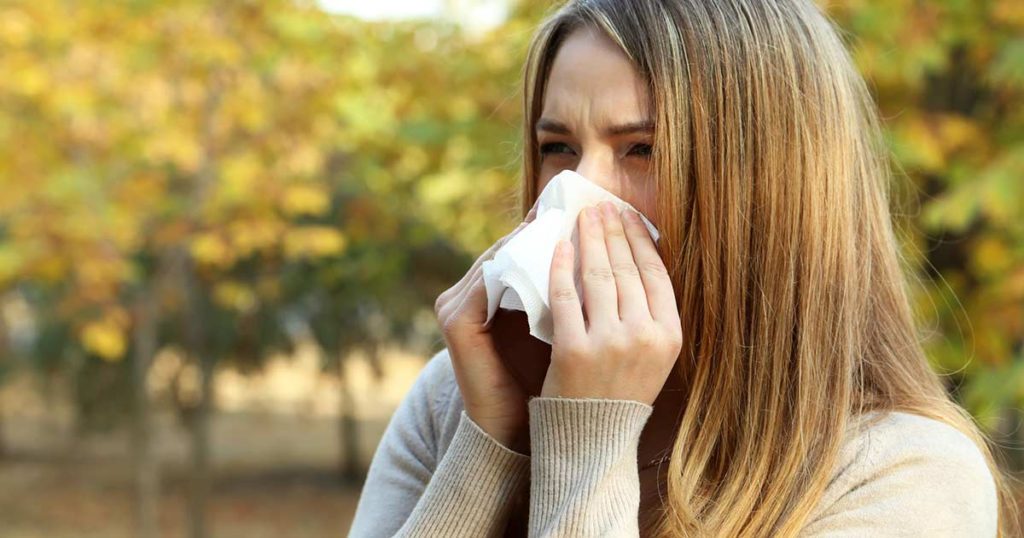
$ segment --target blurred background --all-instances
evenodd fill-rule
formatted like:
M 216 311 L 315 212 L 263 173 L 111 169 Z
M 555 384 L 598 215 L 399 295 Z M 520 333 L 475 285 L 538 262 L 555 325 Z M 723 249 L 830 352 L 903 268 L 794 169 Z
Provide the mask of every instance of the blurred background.
M 0 4 L 0 530 L 3 537 L 320 537 L 345 535 L 371 458 L 387 421 L 427 358 L 443 346 L 432 308 L 436 296 L 459 279 L 478 254 L 513 226 L 521 126 L 520 69 L 533 28 L 552 4 L 541 0 L 107 1 L 6 0 Z M 894 210 L 928 354 L 954 394 L 1001 447 L 1001 459 L 1020 476 L 1024 469 L 1024 7 L 1020 0 L 853 0 L 826 3 L 880 104 L 895 164 Z

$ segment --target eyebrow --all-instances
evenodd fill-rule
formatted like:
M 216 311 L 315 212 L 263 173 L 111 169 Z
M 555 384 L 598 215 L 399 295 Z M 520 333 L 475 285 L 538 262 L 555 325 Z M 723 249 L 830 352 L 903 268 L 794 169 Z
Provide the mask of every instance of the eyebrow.
M 653 121 L 647 120 L 642 120 L 608 127 L 604 129 L 603 135 L 607 137 L 633 133 L 654 133 L 654 125 Z M 537 123 L 536 128 L 538 132 L 543 131 L 549 132 L 557 134 L 570 135 L 571 131 L 566 125 L 558 121 L 546 118 L 541 118 Z

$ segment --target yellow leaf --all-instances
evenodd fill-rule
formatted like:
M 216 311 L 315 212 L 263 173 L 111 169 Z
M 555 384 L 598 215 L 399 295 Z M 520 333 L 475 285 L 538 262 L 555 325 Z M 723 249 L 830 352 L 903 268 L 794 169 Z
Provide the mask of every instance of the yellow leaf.
M 132 274 L 129 266 L 124 259 L 100 253 L 95 253 L 89 256 L 84 256 L 74 265 L 77 276 L 82 285 L 88 287 L 120 284 L 128 280 Z
M 215 302 L 226 308 L 244 313 L 252 310 L 256 303 L 256 298 L 253 292 L 247 287 L 236 281 L 226 281 L 217 283 L 214 289 L 214 298 Z
M 395 170 L 399 175 L 408 176 L 416 176 L 422 174 L 429 164 L 430 156 L 425 150 L 417 146 L 410 146 L 402 151 L 402 153 L 395 165 Z
M 239 257 L 247 256 L 258 250 L 265 250 L 275 245 L 280 237 L 282 225 L 277 219 L 246 219 L 232 222 L 229 229 L 232 243 Z
M 299 177 L 307 177 L 316 175 L 320 172 L 324 162 L 324 155 L 316 145 L 307 142 L 298 145 L 290 150 L 284 160 L 284 164 L 285 170 L 289 173 Z
M 220 267 L 228 267 L 233 263 L 234 257 L 228 244 L 218 235 L 214 233 L 208 232 L 199 235 L 192 240 L 190 247 L 191 252 L 194 258 L 201 264 L 210 265 Z
M 998 0 L 991 9 L 993 19 L 1002 23 L 1008 26 L 1017 26 L 1024 25 L 1024 5 L 1018 0 Z
M 308 226 L 289 230 L 286 235 L 284 244 L 286 256 L 291 258 L 304 257 L 321 257 L 333 255 L 340 253 L 346 245 L 346 239 L 338 230 L 325 226 Z
M 1005 243 L 994 237 L 985 237 L 980 239 L 974 250 L 974 255 L 970 260 L 978 273 L 985 275 L 1000 275 L 1009 269 L 1013 263 L 1013 257 L 1011 252 Z
M 23 269 L 22 267 L 24 262 L 23 257 L 14 247 L 12 244 L 0 244 L 0 286 L 3 286 L 17 279 Z
M 202 149 L 192 133 L 182 128 L 177 128 L 165 125 L 143 140 L 143 154 L 146 159 L 156 163 L 168 162 L 175 165 L 185 172 L 196 172 L 200 165 L 202 154 Z
M 282 201 L 282 208 L 285 214 L 294 216 L 301 215 L 312 215 L 316 216 L 324 214 L 329 208 L 330 202 L 328 194 L 322 186 L 309 184 L 293 185 L 286 188 Z
M 938 134 L 946 151 L 954 150 L 983 138 L 981 133 L 975 123 L 969 119 L 961 115 L 953 114 L 947 114 L 937 118 Z
M 0 12 L 0 41 L 13 48 L 22 46 L 30 41 L 32 34 L 32 21 L 25 13 L 17 9 L 10 8 Z
M 219 193 L 224 200 L 230 202 L 245 202 L 253 195 L 257 181 L 260 176 L 261 165 L 257 156 L 251 153 L 241 153 L 225 159 L 221 167 L 221 179 Z
M 45 282 L 56 282 L 65 279 L 69 268 L 69 264 L 67 260 L 58 256 L 46 256 L 35 260 L 35 264 L 32 265 L 30 272 L 39 279 Z
M 124 355 L 126 346 L 124 330 L 110 317 L 87 323 L 82 329 L 80 337 L 84 347 L 104 360 L 113 361 L 120 360 Z
M 465 95 L 459 95 L 452 98 L 448 103 L 448 110 L 453 120 L 458 121 L 470 121 L 478 114 L 476 102 L 471 98 Z M 494 47 L 497 49 L 502 47 Z
M 922 117 L 908 117 L 894 127 L 893 134 L 900 143 L 901 149 L 900 153 L 906 164 L 928 171 L 943 169 L 946 165 L 946 158 L 942 142 L 933 126 Z

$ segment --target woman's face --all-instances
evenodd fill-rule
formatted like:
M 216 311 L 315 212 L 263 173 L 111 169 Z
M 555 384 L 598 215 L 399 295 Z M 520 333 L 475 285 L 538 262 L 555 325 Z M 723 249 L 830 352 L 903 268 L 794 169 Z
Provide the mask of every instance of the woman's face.
M 560 171 L 571 169 L 631 204 L 650 219 L 654 208 L 654 186 L 650 177 L 650 153 L 653 142 L 653 123 L 648 114 L 648 98 L 647 91 L 628 58 L 611 39 L 601 32 L 585 27 L 572 31 L 558 51 L 547 82 L 542 113 L 537 125 L 540 166 L 538 192 Z

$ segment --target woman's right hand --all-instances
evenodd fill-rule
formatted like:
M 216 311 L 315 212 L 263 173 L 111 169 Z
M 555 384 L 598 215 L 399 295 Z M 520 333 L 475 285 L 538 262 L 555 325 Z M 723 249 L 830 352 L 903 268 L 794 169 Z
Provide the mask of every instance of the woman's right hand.
M 506 447 L 525 454 L 528 450 L 528 410 L 525 392 L 501 361 L 491 333 L 484 325 L 487 318 L 487 297 L 483 279 L 482 264 L 493 257 L 497 250 L 536 217 L 536 204 L 521 224 L 507 235 L 501 238 L 479 257 L 459 282 L 441 294 L 435 302 L 435 311 L 453 366 L 467 415 L 482 429 Z

